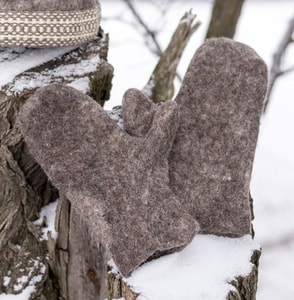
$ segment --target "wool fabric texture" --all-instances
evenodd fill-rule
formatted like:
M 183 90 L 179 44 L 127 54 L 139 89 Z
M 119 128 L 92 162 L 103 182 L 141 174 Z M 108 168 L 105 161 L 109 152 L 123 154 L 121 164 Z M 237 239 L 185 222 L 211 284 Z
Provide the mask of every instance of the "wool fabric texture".
M 133 137 L 121 129 L 96 102 L 89 97 L 69 87 L 61 85 L 51 85 L 37 91 L 21 109 L 19 120 L 24 137 L 30 151 L 53 183 L 69 199 L 81 216 L 95 240 L 104 244 L 110 251 L 116 264 L 123 275 L 127 276 L 137 267 L 150 258 L 175 249 L 181 248 L 188 244 L 199 230 L 198 224 L 190 214 L 182 209 L 180 201 L 170 189 L 167 158 L 171 148 L 178 125 L 177 106 L 175 102 L 169 102 L 161 106 L 155 114 L 151 128 L 144 137 Z
M 249 187 L 254 156 L 265 95 L 267 90 L 267 67 L 263 60 L 253 49 L 246 45 L 226 38 L 214 38 L 206 41 L 196 52 L 190 63 L 179 92 L 175 99 L 179 114 L 179 124 L 169 157 L 169 183 L 171 188 L 181 201 L 182 206 L 200 223 L 201 233 L 235 237 L 239 237 L 251 233 L 251 223 L 250 198 Z M 129 134 L 140 136 L 149 130 L 154 115 L 158 108 L 155 104 L 138 90 L 132 89 L 125 93 L 122 106 L 122 113 L 125 127 Z
M 249 234 L 251 229 L 251 214 L 249 200 L 249 186 L 254 155 L 265 94 L 267 89 L 267 68 L 264 62 L 253 49 L 243 44 L 224 38 L 207 40 L 196 52 L 190 64 L 176 99 L 157 106 L 141 92 L 135 89 L 128 90 L 124 96 L 122 108 L 125 130 L 120 129 L 101 107 L 90 98 L 72 88 L 61 85 L 52 85 L 38 90 L 21 108 L 18 123 L 31 153 L 52 181 L 80 212 L 94 239 L 103 243 L 110 251 L 121 273 L 127 276 L 147 259 L 186 246 L 198 232 L 233 237 Z

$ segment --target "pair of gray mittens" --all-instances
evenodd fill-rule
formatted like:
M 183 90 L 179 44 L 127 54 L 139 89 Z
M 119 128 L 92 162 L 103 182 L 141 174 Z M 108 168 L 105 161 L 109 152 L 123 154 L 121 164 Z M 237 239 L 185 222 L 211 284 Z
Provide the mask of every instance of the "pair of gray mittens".
M 127 276 L 150 257 L 183 247 L 189 243 L 196 233 L 205 233 L 236 237 L 251 233 L 251 216 L 249 202 L 249 186 L 254 155 L 265 94 L 267 89 L 267 69 L 262 59 L 249 46 L 224 38 L 207 40 L 196 52 L 190 64 L 176 99 L 157 106 L 138 90 L 132 89 L 125 93 L 122 106 L 125 131 L 120 128 L 95 101 L 74 89 L 63 85 L 51 85 L 40 89 L 22 106 L 19 118 L 20 127 L 30 151 L 53 183 L 72 203 L 81 214 L 93 236 L 110 250 L 114 260 L 123 275 Z

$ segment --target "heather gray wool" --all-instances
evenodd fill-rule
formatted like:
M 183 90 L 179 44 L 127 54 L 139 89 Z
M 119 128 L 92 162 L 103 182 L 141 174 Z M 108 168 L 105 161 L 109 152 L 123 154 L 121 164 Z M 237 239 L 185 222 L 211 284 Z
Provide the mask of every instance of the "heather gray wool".
M 116 124 L 96 102 L 73 88 L 61 85 L 51 85 L 40 89 L 25 103 L 20 112 L 18 123 L 31 153 L 40 164 L 52 182 L 66 195 L 81 214 L 94 238 L 102 242 L 109 248 L 118 267 L 123 275 L 127 275 L 154 254 L 185 246 L 199 230 L 198 223 L 181 206 L 179 200 L 170 189 L 167 158 L 170 152 L 178 125 L 177 103 L 169 102 L 159 107 L 154 114 L 150 130 L 143 137 L 132 137 L 119 128 Z
M 122 117 L 124 121 L 124 126 L 126 131 L 130 134 L 134 136 L 142 136 L 146 135 L 149 130 L 152 123 L 155 112 L 157 107 L 152 100 L 151 100 L 144 94 L 140 91 L 136 89 L 130 89 L 125 92 L 123 97 L 122 104 Z
M 263 104 L 267 88 L 267 66 L 254 50 L 245 45 L 226 38 L 214 38 L 205 42 L 196 52 L 190 64 L 176 99 L 179 111 L 179 125 L 169 158 L 170 187 L 178 196 L 183 206 L 200 223 L 201 233 L 214 234 L 233 237 L 249 234 L 251 229 L 251 215 L 249 201 L 249 186 L 253 161 Z M 140 115 L 144 115 L 144 120 L 152 120 L 157 107 L 138 90 L 131 90 L 126 92 L 123 101 L 122 113 L 126 130 L 131 134 L 140 135 L 139 130 L 133 130 L 133 124 L 140 121 Z M 144 123 L 144 132 L 149 129 Z M 141 111 L 138 115 L 133 114 L 134 111 Z M 147 104 L 142 105 L 144 98 Z M 148 110 L 143 111 L 147 106 Z

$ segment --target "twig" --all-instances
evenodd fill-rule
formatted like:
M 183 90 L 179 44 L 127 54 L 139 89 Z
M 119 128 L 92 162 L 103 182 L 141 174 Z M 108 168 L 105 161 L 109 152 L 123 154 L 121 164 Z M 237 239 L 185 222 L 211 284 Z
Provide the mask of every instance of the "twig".
M 201 23 L 199 21 L 195 22 L 196 15 L 189 11 L 182 17 L 171 39 L 169 44 L 166 49 L 162 54 L 159 61 L 154 70 L 152 75 L 143 90 L 154 102 L 159 102 L 169 100 L 173 97 L 174 91 L 174 87 L 173 83 L 176 75 L 176 70 L 183 52 L 189 40 L 193 33 L 197 30 Z
M 128 7 L 137 21 L 145 31 L 145 36 L 153 43 L 153 47 L 148 48 L 156 55 L 160 57 L 159 61 L 154 70 L 147 84 L 143 90 L 154 102 L 159 102 L 169 100 L 173 97 L 174 91 L 173 83 L 175 78 L 178 78 L 181 82 L 181 76 L 177 74 L 177 67 L 183 52 L 192 34 L 197 30 L 201 23 L 199 21 L 195 22 L 196 15 L 193 14 L 192 11 L 187 12 L 182 18 L 172 37 L 167 49 L 163 52 L 159 43 L 157 40 L 156 31 L 150 29 L 147 23 L 143 19 L 134 5 L 134 0 L 123 0 Z
M 161 56 L 162 52 L 162 50 L 157 40 L 155 31 L 151 30 L 140 15 L 134 6 L 131 0 L 123 0 L 129 8 L 134 16 L 138 22 L 143 28 L 146 33 L 147 36 L 150 37 L 155 47 L 155 50 L 152 51 L 158 56 Z
M 281 68 L 282 61 L 288 46 L 292 43 L 293 43 L 294 21 L 294 16 L 290 21 L 287 29 L 276 51 L 273 56 L 273 61 L 269 76 L 269 87 L 264 107 L 264 111 L 265 113 L 267 109 L 270 101 L 270 97 L 273 89 L 273 87 L 277 79 L 281 76 L 287 73 L 294 71 L 294 67 L 293 67 L 283 70 Z
M 279 73 L 279 76 L 284 75 L 293 71 L 294 71 L 294 66 L 291 67 L 284 70 Z

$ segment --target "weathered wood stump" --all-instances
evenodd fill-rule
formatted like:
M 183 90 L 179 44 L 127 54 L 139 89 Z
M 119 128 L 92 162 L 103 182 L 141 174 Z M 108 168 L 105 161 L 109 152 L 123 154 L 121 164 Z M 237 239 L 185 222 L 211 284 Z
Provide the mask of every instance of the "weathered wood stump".
M 41 229 L 33 223 L 38 217 L 42 207 L 58 198 L 58 191 L 51 185 L 43 171 L 27 151 L 26 145 L 16 125 L 16 119 L 19 109 L 29 96 L 38 88 L 51 83 L 65 83 L 73 86 L 88 94 L 103 105 L 109 97 L 113 68 L 107 63 L 108 37 L 101 32 L 95 40 L 79 47 L 44 49 L 14 48 L 0 49 L 0 69 L 2 73 L 0 77 L 1 90 L 0 97 L 0 246 L 0 293 L 17 294 L 24 292 L 31 295 L 29 299 L 103 299 L 106 269 L 103 257 L 104 249 L 98 245 L 89 247 L 91 239 L 77 216 L 66 199 L 60 200 L 56 223 L 59 234 L 56 242 L 49 234 L 48 241 L 42 239 Z

